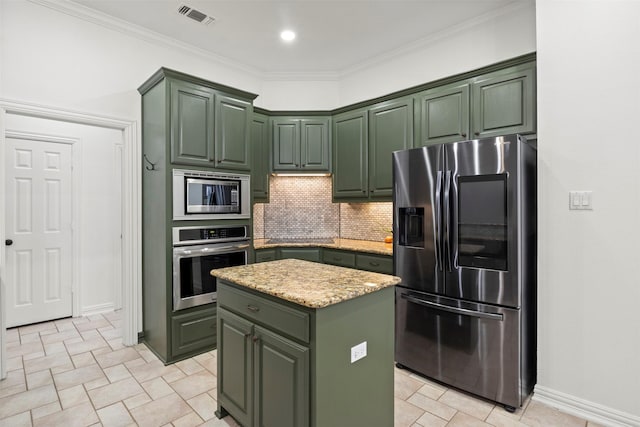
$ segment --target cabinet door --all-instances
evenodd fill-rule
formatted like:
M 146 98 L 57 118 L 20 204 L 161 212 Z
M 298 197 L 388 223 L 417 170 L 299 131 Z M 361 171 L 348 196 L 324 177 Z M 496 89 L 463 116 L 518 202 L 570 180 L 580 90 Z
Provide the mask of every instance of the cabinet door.
M 533 67 L 510 71 L 502 71 L 479 77 L 472 85 L 472 101 L 473 105 L 472 122 L 473 137 L 478 138 L 516 133 L 531 133 L 535 131 L 535 86 L 534 82 L 535 74 Z
M 309 170 L 314 171 L 330 171 L 330 152 L 329 129 L 329 118 L 300 119 L 300 128 L 301 138 L 300 142 L 301 164 L 301 171 Z
M 300 166 L 300 139 L 299 132 L 300 124 L 299 120 L 295 120 L 283 118 L 272 119 L 273 135 L 273 170 L 278 171 L 297 170 Z
M 360 199 L 367 198 L 368 194 L 367 171 L 368 141 L 367 110 L 359 110 L 342 114 L 335 117 L 333 123 L 332 153 L 333 161 L 333 199 Z
M 254 113 L 251 128 L 251 142 L 253 155 L 252 164 L 252 181 L 251 185 L 254 198 L 254 202 L 259 201 L 265 202 L 268 201 L 269 191 L 269 160 L 270 146 L 268 126 L 268 120 L 267 116 Z
M 171 162 L 177 164 L 207 166 L 214 167 L 214 92 L 208 88 L 185 82 L 171 81 L 171 94 L 170 98 L 171 106 Z
M 253 324 L 245 319 L 234 314 L 222 308 L 218 308 L 218 338 L 219 342 L 218 361 L 218 405 L 223 407 L 232 414 L 235 419 L 242 425 L 247 426 L 252 425 L 254 398 L 253 389 L 254 385 L 253 374 L 252 336 Z
M 304 427 L 309 425 L 309 349 L 263 328 L 255 325 L 254 336 L 254 361 L 255 383 L 255 418 L 254 425 L 264 427 Z
M 216 167 L 240 170 L 250 170 L 250 158 L 251 154 L 250 145 L 250 120 L 252 113 L 252 106 L 250 102 L 221 95 L 217 95 L 215 100 L 216 108 L 216 138 L 215 142 L 216 152 Z
M 465 140 L 469 138 L 469 84 L 464 82 L 431 89 L 421 93 L 416 98 L 419 104 L 420 112 L 420 135 L 417 146 L 421 146 Z
M 274 248 L 272 249 L 266 249 L 256 250 L 255 253 L 255 263 L 273 261 L 277 259 L 276 254 L 276 249 Z
M 369 112 L 369 164 L 368 183 L 370 197 L 375 198 L 384 197 L 390 200 L 392 193 L 393 178 L 392 169 L 392 152 L 412 148 L 413 144 L 413 101 L 410 97 L 380 104 L 371 108 Z
M 216 343 L 216 308 L 213 307 L 183 314 L 174 315 L 171 319 L 171 340 L 172 358 L 197 351 L 205 351 L 214 350 Z

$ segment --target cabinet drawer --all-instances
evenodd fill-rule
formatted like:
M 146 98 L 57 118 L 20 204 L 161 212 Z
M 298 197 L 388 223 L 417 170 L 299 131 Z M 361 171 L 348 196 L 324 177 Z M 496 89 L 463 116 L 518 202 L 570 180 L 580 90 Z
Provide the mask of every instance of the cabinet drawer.
M 280 256 L 281 259 L 291 259 L 291 258 L 310 261 L 315 262 L 320 262 L 321 259 L 320 250 L 319 248 L 300 248 L 294 247 L 292 248 L 279 248 Z
M 260 296 L 231 287 L 218 281 L 218 305 L 228 309 L 248 319 L 258 322 L 271 329 L 308 343 L 310 324 L 309 313 L 276 303 Z
M 172 356 L 175 356 L 199 350 L 211 350 L 215 348 L 216 342 L 216 325 L 217 319 L 215 307 L 185 314 L 174 315 L 171 319 L 171 339 Z
M 356 259 L 356 267 L 359 269 L 377 272 L 387 274 L 393 274 L 393 261 L 392 257 L 360 254 L 357 254 Z
M 336 250 L 327 249 L 323 249 L 323 262 L 327 264 L 331 264 L 346 267 L 354 268 L 356 264 L 355 257 L 354 253 L 345 252 Z
M 257 250 L 255 253 L 255 261 L 256 263 L 263 262 L 272 261 L 276 260 L 276 249 L 264 249 L 262 250 Z

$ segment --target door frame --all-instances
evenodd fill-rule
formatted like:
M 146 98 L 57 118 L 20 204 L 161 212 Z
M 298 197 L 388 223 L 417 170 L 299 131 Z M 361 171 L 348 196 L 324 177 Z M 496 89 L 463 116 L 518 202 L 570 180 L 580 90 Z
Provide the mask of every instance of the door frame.
M 11 114 L 76 123 L 118 130 L 122 132 L 123 145 L 122 216 L 122 233 L 123 237 L 122 252 L 122 320 L 122 339 L 124 345 L 137 345 L 141 321 L 141 207 L 140 196 L 141 192 L 140 139 L 136 120 L 121 119 L 52 107 L 25 103 L 11 100 L 0 99 L 0 199 L 5 200 L 5 131 L 6 115 Z M 5 310 L 0 310 L 0 378 L 6 378 L 6 335 Z M 0 303 L 4 304 L 5 298 L 4 285 L 5 265 L 5 246 L 0 244 Z M 0 243 L 6 239 L 4 209 L 0 209 Z
M 6 138 L 71 145 L 71 162 L 72 166 L 71 183 L 71 199 L 72 207 L 71 211 L 72 249 L 71 259 L 72 265 L 71 285 L 72 295 L 72 316 L 76 317 L 80 315 L 80 291 L 79 282 L 80 274 L 80 262 L 75 261 L 75 255 L 81 251 L 79 227 L 81 223 L 81 211 L 79 207 L 78 198 L 80 193 L 81 171 L 81 154 L 82 146 L 78 144 L 81 140 L 77 138 L 64 137 L 45 134 L 40 134 L 4 129 L 4 138 L 1 140 L 0 147 L 3 163 L 0 167 L 0 173 L 2 173 L 2 177 L 0 177 L 0 183 L 5 189 L 4 174 L 4 161 Z M 2 229 L 1 235 L 6 237 L 4 211 L 0 215 L 2 222 L 0 226 Z M 2 269 L 3 278 L 6 271 L 3 258 L 0 262 Z M 2 252 L 2 256 L 6 256 L 6 252 Z M 6 247 L 3 244 L 3 250 L 6 251 Z M 6 195 L 2 198 L 6 201 Z M 2 321 L 6 322 L 6 318 Z

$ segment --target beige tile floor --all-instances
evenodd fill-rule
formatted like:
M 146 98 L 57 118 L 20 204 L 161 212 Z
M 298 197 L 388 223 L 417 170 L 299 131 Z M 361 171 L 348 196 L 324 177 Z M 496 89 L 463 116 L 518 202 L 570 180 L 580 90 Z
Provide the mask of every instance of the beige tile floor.
M 202 425 L 239 427 L 230 416 L 218 421 L 214 414 L 216 407 L 216 352 L 212 351 L 165 367 L 143 343 L 129 348 L 122 345 L 120 332 L 121 322 L 118 312 L 86 317 L 60 320 L 11 329 L 7 331 L 8 377 L 0 383 L 0 427 L 41 426 L 173 426 L 177 427 Z M 594 427 L 593 423 L 565 414 L 534 401 L 529 401 L 513 415 L 493 404 L 447 388 L 406 371 L 395 369 L 395 427 L 468 426 L 585 426 Z M 357 426 L 331 426 L 336 427 L 361 427 Z

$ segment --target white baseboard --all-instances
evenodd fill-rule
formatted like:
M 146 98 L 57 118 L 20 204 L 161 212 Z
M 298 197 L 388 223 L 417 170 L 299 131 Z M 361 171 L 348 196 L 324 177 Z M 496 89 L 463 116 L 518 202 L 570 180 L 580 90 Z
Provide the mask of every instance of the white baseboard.
M 81 316 L 86 316 L 104 313 L 114 311 L 114 303 L 107 303 L 103 304 L 100 304 L 89 306 L 82 307 L 81 312 Z
M 532 399 L 553 407 L 562 411 L 605 426 L 614 427 L 640 427 L 640 417 L 611 408 L 542 386 L 536 385 Z

